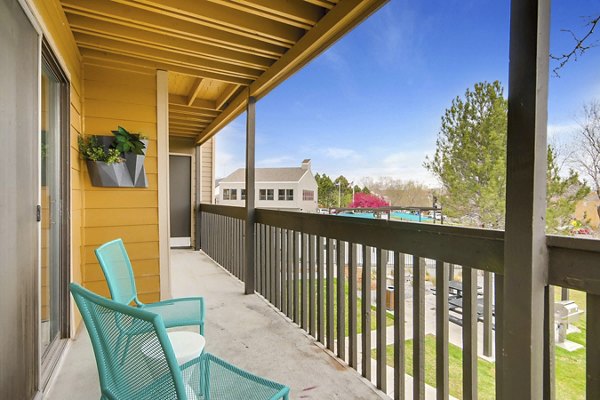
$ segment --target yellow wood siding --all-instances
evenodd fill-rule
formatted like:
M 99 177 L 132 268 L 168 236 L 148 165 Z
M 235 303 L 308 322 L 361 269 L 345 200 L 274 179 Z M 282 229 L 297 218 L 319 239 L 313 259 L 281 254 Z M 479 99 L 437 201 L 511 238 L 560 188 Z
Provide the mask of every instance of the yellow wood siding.
M 86 208 L 84 223 L 85 239 L 83 257 L 83 278 L 85 286 L 103 295 L 108 295 L 106 284 L 93 250 L 103 243 L 116 238 L 122 238 L 126 246 L 131 259 L 136 277 L 137 288 L 143 301 L 156 301 L 160 297 L 158 215 L 156 97 L 156 77 L 128 71 L 122 71 L 98 66 L 86 65 L 84 69 L 84 105 L 85 135 L 108 135 L 120 125 L 133 132 L 139 132 L 148 137 L 149 141 L 145 163 L 149 184 L 148 188 L 104 188 L 92 186 L 86 170 L 82 181 Z
M 202 161 L 201 170 L 201 202 L 206 203 L 214 203 L 214 182 L 215 178 L 214 171 L 214 152 L 215 148 L 214 139 L 210 139 L 201 145 L 201 157 Z

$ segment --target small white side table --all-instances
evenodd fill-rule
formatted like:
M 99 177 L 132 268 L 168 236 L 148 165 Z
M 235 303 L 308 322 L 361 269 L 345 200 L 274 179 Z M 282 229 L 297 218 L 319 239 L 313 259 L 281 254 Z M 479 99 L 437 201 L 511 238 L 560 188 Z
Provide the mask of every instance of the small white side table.
M 168 332 L 168 336 L 171 342 L 178 364 L 182 365 L 191 360 L 200 356 L 205 346 L 205 338 L 201 335 L 195 332 L 185 331 L 174 331 L 172 332 Z M 157 338 L 154 338 L 143 345 L 142 346 L 141 350 L 148 359 L 162 359 L 164 355 L 151 351 L 157 347 Z

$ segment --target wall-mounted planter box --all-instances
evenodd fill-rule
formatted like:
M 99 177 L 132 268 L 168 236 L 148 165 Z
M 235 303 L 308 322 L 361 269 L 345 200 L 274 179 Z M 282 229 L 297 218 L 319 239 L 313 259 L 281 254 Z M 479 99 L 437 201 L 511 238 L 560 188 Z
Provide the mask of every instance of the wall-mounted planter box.
M 145 155 L 138 155 L 129 153 L 124 155 L 125 162 L 109 164 L 97 161 L 86 161 L 90 178 L 93 186 L 106 187 L 140 187 L 144 188 L 148 186 L 144 163 Z M 107 149 L 112 143 L 115 137 L 109 136 L 97 136 L 99 142 Z M 146 146 L 145 152 L 147 151 L 148 141 L 142 140 Z

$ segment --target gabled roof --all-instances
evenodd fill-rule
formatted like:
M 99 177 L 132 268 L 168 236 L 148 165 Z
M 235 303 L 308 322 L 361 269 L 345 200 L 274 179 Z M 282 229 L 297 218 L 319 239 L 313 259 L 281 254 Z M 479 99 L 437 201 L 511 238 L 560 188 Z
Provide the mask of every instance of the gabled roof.
M 306 169 L 299 167 L 291 167 L 287 168 L 255 168 L 255 179 L 256 183 L 265 182 L 298 182 L 307 171 Z M 245 168 L 240 168 L 221 180 L 220 183 L 245 183 Z

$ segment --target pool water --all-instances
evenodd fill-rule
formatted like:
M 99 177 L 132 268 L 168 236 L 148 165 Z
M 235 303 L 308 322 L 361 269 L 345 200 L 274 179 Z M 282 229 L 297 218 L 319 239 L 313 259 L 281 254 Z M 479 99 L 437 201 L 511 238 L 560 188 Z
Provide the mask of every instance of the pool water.
M 419 222 L 419 216 L 410 213 L 398 211 L 392 211 L 392 219 L 415 222 Z M 360 218 L 369 219 L 375 219 L 374 214 L 372 213 L 341 213 L 336 215 L 348 217 Z M 422 216 L 420 220 L 422 222 L 432 222 L 433 220 L 431 217 Z

